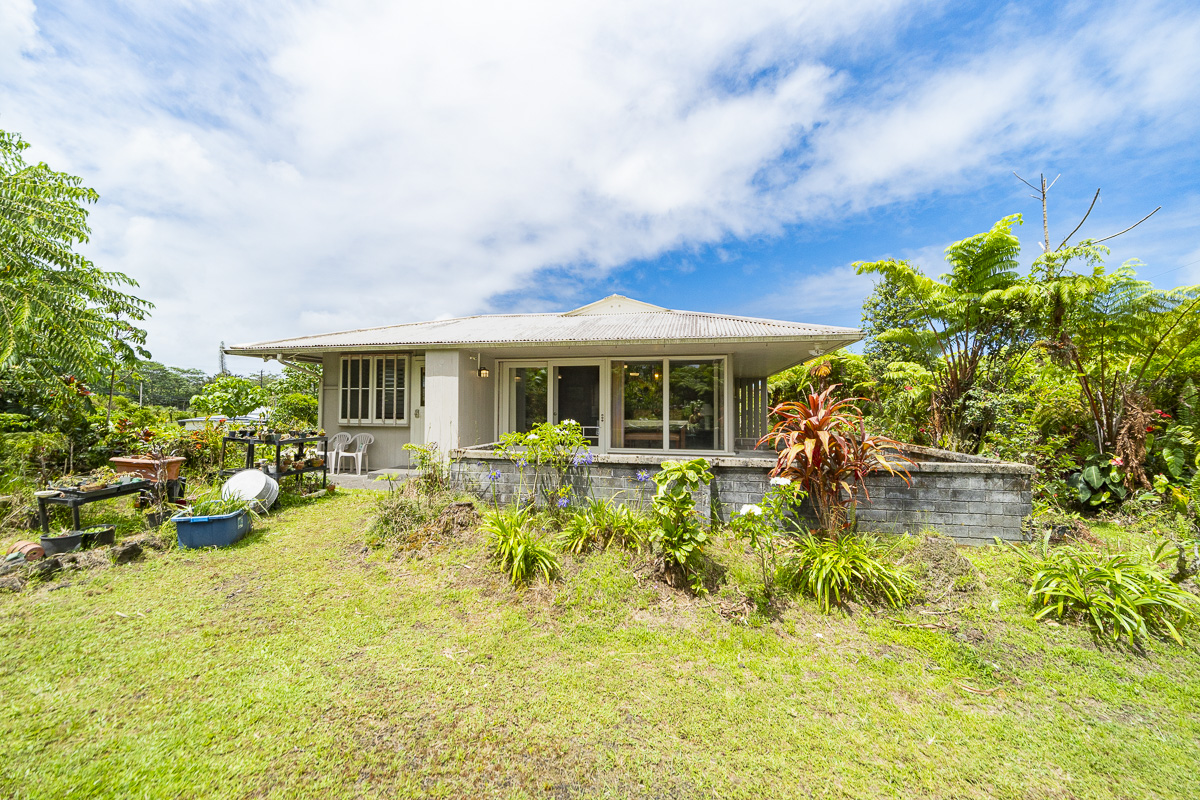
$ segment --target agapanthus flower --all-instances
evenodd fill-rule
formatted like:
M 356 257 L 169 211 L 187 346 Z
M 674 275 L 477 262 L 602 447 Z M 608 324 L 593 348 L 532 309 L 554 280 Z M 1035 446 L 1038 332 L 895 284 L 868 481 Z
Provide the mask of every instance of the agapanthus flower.
M 521 457 L 516 463 L 518 467 L 522 469 L 528 466 L 527 460 Z
M 556 502 L 557 508 L 566 508 L 569 504 L 569 499 L 566 497 L 560 497 Z
M 650 479 L 650 474 L 648 470 L 643 469 L 636 472 L 635 479 L 639 482 L 644 482 Z
M 497 481 L 501 476 L 500 471 L 494 469 L 489 471 L 488 476 L 489 480 L 493 482 Z

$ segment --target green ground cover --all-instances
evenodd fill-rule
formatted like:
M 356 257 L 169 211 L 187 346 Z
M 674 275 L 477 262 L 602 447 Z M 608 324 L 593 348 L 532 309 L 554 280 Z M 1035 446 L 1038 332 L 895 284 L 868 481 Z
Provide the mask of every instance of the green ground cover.
M 348 493 L 295 506 L 261 521 L 242 544 L 220 551 L 169 551 L 130 565 L 64 576 L 0 599 L 0 797 L 109 797 L 807 797 L 1066 798 L 1193 797 L 1200 758 L 1200 659 L 1195 649 L 1151 642 L 1144 654 L 1096 645 L 1085 629 L 1030 620 L 1014 554 L 992 547 L 966 553 L 980 570 L 977 587 L 899 612 L 822 616 L 810 601 L 793 601 L 772 616 L 757 612 L 738 589 L 754 582 L 755 566 L 740 546 L 717 535 L 716 558 L 729 570 L 725 587 L 702 599 L 664 586 L 641 557 L 618 551 L 562 557 L 562 578 L 517 591 L 488 563 L 482 536 L 467 535 L 403 558 L 364 546 L 372 505 L 363 493 Z

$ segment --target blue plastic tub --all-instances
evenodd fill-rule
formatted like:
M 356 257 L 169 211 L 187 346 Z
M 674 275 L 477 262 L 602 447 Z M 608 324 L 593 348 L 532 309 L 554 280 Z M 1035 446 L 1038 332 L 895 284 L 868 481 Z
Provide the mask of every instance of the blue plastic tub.
M 176 525 L 179 546 L 185 548 L 222 547 L 234 544 L 249 532 L 251 525 L 251 516 L 247 510 L 243 510 L 223 515 L 194 517 L 176 516 L 171 519 Z

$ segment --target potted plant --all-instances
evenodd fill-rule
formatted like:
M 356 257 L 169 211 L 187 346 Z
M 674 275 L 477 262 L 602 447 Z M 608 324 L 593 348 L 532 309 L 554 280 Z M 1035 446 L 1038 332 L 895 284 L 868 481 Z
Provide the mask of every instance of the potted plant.
M 115 543 L 115 534 L 116 526 L 111 524 L 93 526 L 88 528 L 83 531 L 82 546 L 87 547 L 111 545 Z
M 46 556 L 71 552 L 79 549 L 84 535 L 83 531 L 68 531 L 64 529 L 57 534 L 40 536 L 40 541 Z
M 156 481 L 177 480 L 182 466 L 186 459 L 181 456 L 167 455 L 159 444 L 147 443 L 140 454 L 134 457 L 113 457 L 108 460 L 118 473 L 134 473 L 147 480 Z

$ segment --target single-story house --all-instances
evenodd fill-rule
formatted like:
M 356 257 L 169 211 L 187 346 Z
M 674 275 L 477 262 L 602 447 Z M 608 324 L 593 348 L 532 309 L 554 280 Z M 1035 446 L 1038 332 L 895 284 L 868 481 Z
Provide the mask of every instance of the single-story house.
M 369 456 L 372 469 L 409 466 L 405 444 L 435 442 L 452 463 L 452 480 L 461 488 L 511 501 L 523 487 L 520 471 L 511 459 L 489 447 L 504 433 L 571 418 L 581 424 L 595 456 L 578 476 L 577 495 L 645 502 L 646 478 L 665 458 L 709 457 L 716 477 L 698 503 L 713 519 L 725 519 L 742 504 L 761 501 L 775 454 L 754 449 L 768 427 L 767 377 L 860 340 L 860 330 L 796 322 L 674 310 L 615 295 L 562 313 L 485 315 L 396 325 L 238 345 L 225 353 L 323 367 L 318 419 L 326 432 L 373 433 Z M 1032 467 L 906 445 L 910 476 L 868 475 L 871 500 L 857 512 L 861 525 L 878 530 L 917 532 L 931 526 L 968 544 L 1020 538 L 1022 521 L 1030 514 Z
M 853 328 L 668 309 L 616 295 L 561 313 L 501 314 L 402 324 L 238 345 L 225 349 L 226 353 L 323 367 L 318 420 L 327 433 L 368 431 L 376 437 L 369 454 L 372 468 L 408 466 L 407 443 L 436 442 L 445 453 L 495 441 L 504 431 L 526 431 L 541 422 L 579 421 L 596 454 L 689 455 L 730 455 L 751 449 L 767 427 L 767 376 L 858 341 L 862 332 Z

